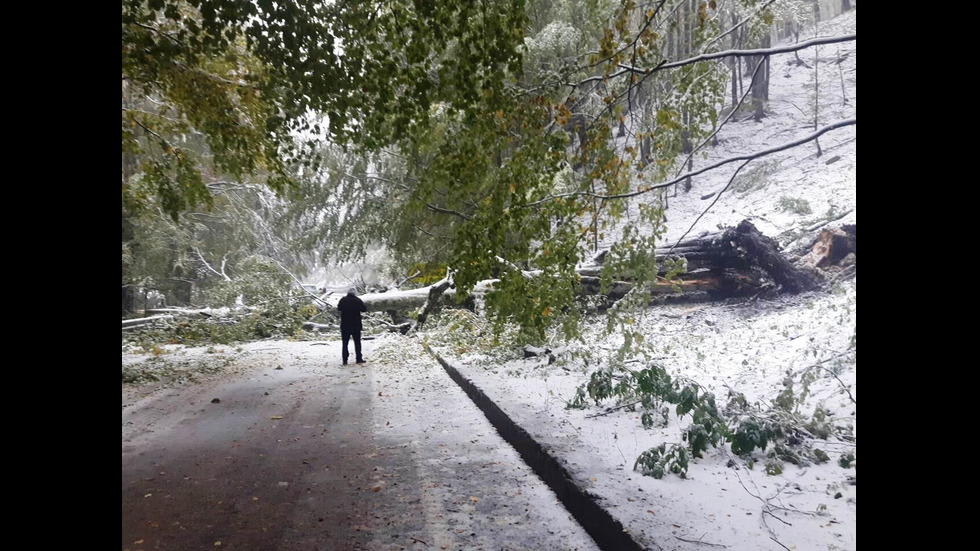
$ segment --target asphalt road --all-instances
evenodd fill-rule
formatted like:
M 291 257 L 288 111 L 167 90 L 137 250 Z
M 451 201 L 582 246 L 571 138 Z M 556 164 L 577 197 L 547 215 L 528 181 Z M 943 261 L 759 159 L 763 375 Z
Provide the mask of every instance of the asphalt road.
M 271 362 L 244 373 L 226 376 L 202 384 L 161 390 L 123 407 L 122 474 L 122 549 L 202 550 L 505 549 L 596 549 L 594 544 L 563 507 L 434 361 L 418 361 L 407 367 L 373 360 L 364 366 L 341 366 L 332 348 L 292 342 L 287 361 Z M 365 342 L 365 356 L 373 358 L 373 342 Z

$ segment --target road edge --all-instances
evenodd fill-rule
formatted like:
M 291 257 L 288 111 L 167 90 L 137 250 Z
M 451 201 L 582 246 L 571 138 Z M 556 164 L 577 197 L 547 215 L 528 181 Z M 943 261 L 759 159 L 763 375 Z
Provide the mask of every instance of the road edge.
M 424 343 L 425 350 L 440 363 L 452 380 L 458 384 L 483 413 L 504 440 L 514 447 L 524 461 L 541 480 L 551 488 L 568 511 L 603 551 L 643 551 L 645 547 L 636 542 L 620 521 L 600 505 L 592 494 L 577 484 L 556 457 L 552 455 L 523 428 L 516 423 L 476 385 L 462 374 L 428 345 Z

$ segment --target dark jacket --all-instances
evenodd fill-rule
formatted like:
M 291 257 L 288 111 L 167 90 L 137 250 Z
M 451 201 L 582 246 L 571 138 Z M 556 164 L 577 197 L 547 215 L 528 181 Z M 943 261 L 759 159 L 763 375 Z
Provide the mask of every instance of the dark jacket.
M 341 298 L 338 304 L 337 308 L 341 313 L 341 329 L 348 331 L 362 331 L 362 322 L 360 313 L 367 311 L 366 307 L 362 300 L 354 295 L 349 294 Z

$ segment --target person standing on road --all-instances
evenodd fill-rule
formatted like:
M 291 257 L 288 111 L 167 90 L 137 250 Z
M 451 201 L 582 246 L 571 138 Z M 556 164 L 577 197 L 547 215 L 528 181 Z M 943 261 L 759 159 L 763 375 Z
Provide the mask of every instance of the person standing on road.
M 356 289 L 352 287 L 348 290 L 347 295 L 340 299 L 337 308 L 341 313 L 342 360 L 344 365 L 348 363 L 349 354 L 348 341 L 353 336 L 357 364 L 365 363 L 361 350 L 361 335 L 362 327 L 361 312 L 367 312 L 366 307 L 362 300 L 356 296 Z

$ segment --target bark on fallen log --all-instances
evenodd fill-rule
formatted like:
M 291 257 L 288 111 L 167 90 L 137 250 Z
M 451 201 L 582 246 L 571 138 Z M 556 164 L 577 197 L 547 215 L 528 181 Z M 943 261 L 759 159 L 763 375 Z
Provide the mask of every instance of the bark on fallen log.
M 417 321 L 415 327 L 423 325 L 429 315 L 436 306 L 442 295 L 452 284 L 452 279 L 451 274 L 447 272 L 447 276 L 434 285 L 430 286 L 425 303 L 420 309 L 417 316 Z
M 556 356 L 550 348 L 544 347 L 535 347 L 530 345 L 526 345 L 523 350 L 524 356 L 525 359 L 542 356 L 546 356 L 548 359 L 548 366 L 556 362 Z
M 402 311 L 414 310 L 424 305 L 429 295 L 430 286 L 418 289 L 405 291 L 397 291 L 382 293 L 370 293 L 358 296 L 366 304 L 368 311 L 377 312 L 384 312 L 389 310 Z M 336 304 L 332 305 L 335 309 Z
M 211 317 L 217 313 L 223 313 L 221 312 L 216 312 L 210 309 L 199 309 L 195 310 L 175 308 L 159 308 L 155 309 L 148 309 L 144 312 L 148 314 L 168 314 L 176 316 L 199 317 Z
M 686 239 L 676 244 L 657 248 L 655 253 L 661 263 L 668 259 L 684 259 L 688 272 L 670 282 L 658 281 L 649 286 L 654 300 L 675 295 L 701 295 L 707 293 L 716 299 L 757 293 L 766 288 L 766 278 L 770 279 L 785 290 L 794 293 L 815 288 L 819 281 L 819 276 L 815 271 L 795 266 L 782 255 L 775 240 L 762 234 L 747 219 L 735 227 Z M 414 290 L 364 294 L 360 297 L 371 312 L 400 312 L 417 311 L 423 322 L 440 299 L 456 294 L 445 279 L 434 285 Z M 604 251 L 594 258 L 595 265 L 583 267 L 578 270 L 581 295 L 604 295 L 612 302 L 620 299 L 633 288 L 634 284 L 628 280 L 630 274 L 622 274 L 605 293 L 601 292 L 599 275 L 607 253 Z M 490 288 L 495 280 L 481 281 L 472 294 L 480 295 Z M 397 330 L 402 331 L 402 323 L 396 323 Z
M 738 226 L 656 249 L 655 254 L 662 262 L 671 259 L 686 259 L 688 272 L 699 269 L 708 269 L 714 271 L 733 270 L 741 274 L 749 274 L 754 269 L 760 269 L 778 285 L 793 294 L 815 288 L 820 280 L 819 274 L 812 270 L 795 266 L 780 252 L 778 244 L 775 240 L 762 234 L 747 220 L 743 220 Z
M 122 330 L 128 330 L 149 325 L 157 321 L 165 321 L 173 319 L 173 315 L 165 315 L 163 316 L 156 316 L 123 320 L 122 321 Z

